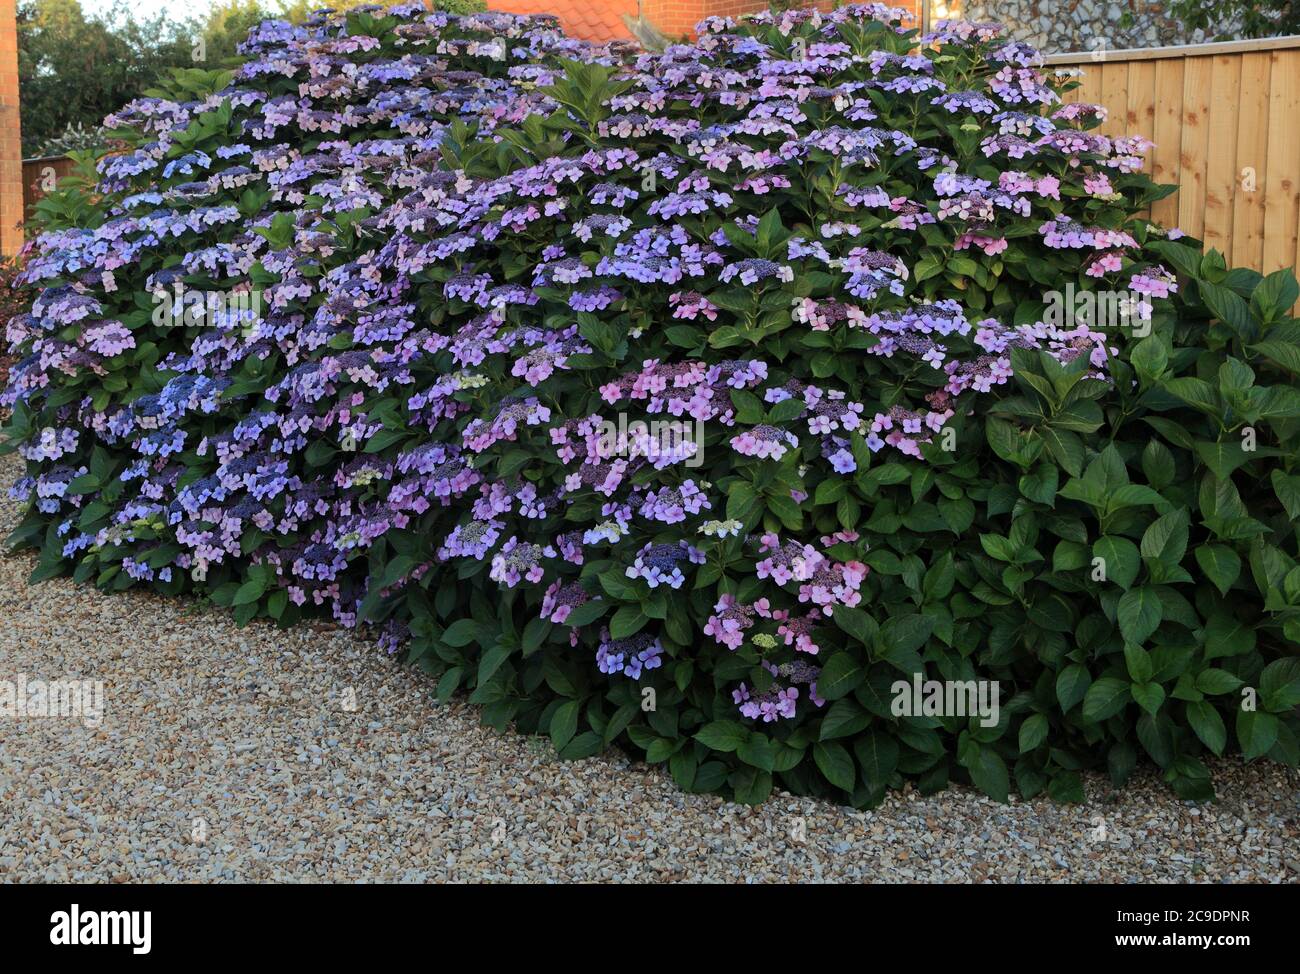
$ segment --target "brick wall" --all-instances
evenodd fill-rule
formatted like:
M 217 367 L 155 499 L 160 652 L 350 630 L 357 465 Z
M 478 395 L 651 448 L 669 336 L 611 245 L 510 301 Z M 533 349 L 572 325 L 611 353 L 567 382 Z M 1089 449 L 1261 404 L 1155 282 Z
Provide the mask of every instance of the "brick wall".
M 19 104 L 18 53 L 16 15 L 16 0 L 0 0 L 0 255 L 16 254 L 23 242 L 22 227 L 24 202 Z
M 641 0 L 641 12 L 646 19 L 671 39 L 693 33 L 694 25 L 708 16 L 734 17 L 741 14 L 761 11 L 769 8 L 768 0 Z M 920 0 L 891 0 L 890 5 L 906 9 L 919 16 Z M 827 0 L 816 4 L 823 10 L 829 9 L 833 4 Z

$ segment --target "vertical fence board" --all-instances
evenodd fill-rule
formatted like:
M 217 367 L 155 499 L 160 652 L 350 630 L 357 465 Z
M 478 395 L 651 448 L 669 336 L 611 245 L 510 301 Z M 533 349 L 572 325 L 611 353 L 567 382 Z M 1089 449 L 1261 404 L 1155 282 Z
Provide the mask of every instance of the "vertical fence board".
M 1127 92 L 1127 109 L 1124 124 L 1127 134 L 1140 135 L 1155 143 L 1155 114 L 1156 100 L 1155 85 L 1156 63 L 1151 61 L 1135 62 L 1128 63 Z M 1153 155 L 1149 152 L 1146 158 L 1148 173 L 1152 167 Z M 1149 207 L 1142 215 L 1149 219 L 1152 215 Z
M 1265 187 L 1265 218 L 1263 256 L 1260 269 L 1266 273 L 1285 266 L 1293 266 L 1296 258 L 1297 208 L 1300 204 L 1297 194 L 1297 183 L 1300 179 L 1300 128 L 1296 125 L 1300 114 L 1300 55 L 1291 50 L 1272 52 L 1269 95 L 1267 172 Z
M 1079 90 L 1078 101 L 1087 104 L 1099 104 L 1101 100 L 1101 77 L 1103 65 L 1099 62 L 1088 61 L 1081 63 L 1084 73 L 1081 79 L 1082 85 Z
M 1209 110 L 1206 127 L 1208 131 L 1209 147 L 1207 154 L 1203 227 L 1202 237 L 1207 248 L 1216 248 L 1226 256 L 1231 252 L 1232 206 L 1234 201 L 1236 150 L 1240 104 L 1241 56 L 1221 55 L 1212 58 L 1211 83 L 1208 102 Z
M 1234 169 L 1234 192 L 1230 263 L 1235 266 L 1262 267 L 1264 220 L 1264 194 L 1268 145 L 1268 109 L 1271 60 L 1269 54 L 1261 52 L 1243 54 L 1241 69 L 1241 100 L 1237 125 L 1236 161 Z
M 1155 85 L 1156 69 L 1156 62 L 1152 61 L 1130 62 L 1128 66 L 1127 95 L 1126 134 L 1140 134 L 1154 141 L 1154 130 L 1157 96 Z
M 1180 181 L 1181 128 L 1184 63 L 1183 59 L 1168 58 L 1157 61 L 1155 69 L 1156 106 L 1152 177 L 1157 183 L 1178 185 Z M 1178 220 L 1180 192 L 1176 192 L 1153 204 L 1152 219 L 1163 226 L 1174 226 Z
M 1209 105 L 1212 82 L 1212 59 L 1207 57 L 1195 57 L 1185 60 L 1184 75 L 1180 167 L 1180 181 L 1182 189 L 1179 195 L 1178 225 L 1187 235 L 1200 238 L 1204 227 L 1204 206 L 1209 145 Z
M 1101 78 L 1099 95 L 1095 100 L 1109 109 L 1108 117 L 1100 130 L 1103 134 L 1114 137 L 1126 134 L 1127 96 L 1126 92 L 1129 78 L 1129 64 L 1121 62 L 1108 62 L 1103 65 L 1099 73 Z

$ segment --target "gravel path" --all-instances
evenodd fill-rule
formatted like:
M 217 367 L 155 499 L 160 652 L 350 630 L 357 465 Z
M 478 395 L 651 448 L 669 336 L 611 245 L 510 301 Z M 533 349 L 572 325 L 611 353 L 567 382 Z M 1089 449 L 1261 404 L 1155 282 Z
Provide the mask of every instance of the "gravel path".
M 439 708 L 430 698 L 431 680 L 331 626 L 237 628 L 224 612 L 141 594 L 107 596 L 61 579 L 27 587 L 33 558 L 24 554 L 0 558 L 0 680 L 90 680 L 104 683 L 104 715 L 97 727 L 67 718 L 0 719 L 0 881 L 358 881 L 494 880 L 885 881 L 1300 881 L 1300 775 L 1284 769 L 1217 762 L 1220 802 L 1201 808 L 1176 800 L 1151 773 L 1117 796 L 1101 776 L 1087 779 L 1088 805 L 1062 807 L 1044 799 L 1002 806 L 964 788 L 929 797 L 897 793 L 871 813 L 778 794 L 760 810 L 678 792 L 667 775 L 612 754 L 574 763 L 558 761 L 548 742 L 481 729 L 474 708 L 458 701 Z M 7 532 L 16 510 L 0 493 L 0 530 Z M 13 457 L 0 459 L 0 484 L 12 480 Z

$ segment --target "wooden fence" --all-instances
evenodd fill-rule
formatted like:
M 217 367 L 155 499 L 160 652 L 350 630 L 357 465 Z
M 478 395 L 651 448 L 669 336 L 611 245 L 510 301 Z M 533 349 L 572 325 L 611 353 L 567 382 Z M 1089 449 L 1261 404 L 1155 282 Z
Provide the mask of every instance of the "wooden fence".
M 30 219 L 34 205 L 45 195 L 45 186 L 54 186 L 58 180 L 70 174 L 74 168 L 74 161 L 66 156 L 50 156 L 23 160 L 22 166 L 23 192 L 23 211 L 26 219 Z
M 1147 170 L 1157 182 L 1179 184 L 1179 191 L 1152 206 L 1151 218 L 1162 225 L 1179 228 L 1224 253 L 1230 265 L 1251 267 L 1266 272 L 1300 263 L 1300 36 L 1276 39 L 1050 56 L 1045 60 L 1054 67 L 1077 66 L 1083 70 L 1082 84 L 1066 100 L 1105 105 L 1110 116 L 1101 130 L 1106 135 L 1141 134 L 1156 144 L 1148 156 Z

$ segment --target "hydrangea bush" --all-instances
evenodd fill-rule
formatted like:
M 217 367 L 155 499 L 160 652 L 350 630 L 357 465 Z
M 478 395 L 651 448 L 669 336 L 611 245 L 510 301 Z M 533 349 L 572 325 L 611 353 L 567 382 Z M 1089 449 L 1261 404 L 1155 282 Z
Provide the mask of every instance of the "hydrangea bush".
M 35 580 L 66 572 L 103 588 L 205 593 L 244 623 L 322 613 L 372 632 L 436 678 L 439 699 L 464 689 L 492 726 L 548 735 L 565 758 L 616 745 L 667 767 L 681 788 L 761 802 L 774 785 L 869 806 L 908 778 L 928 790 L 967 780 L 989 794 L 1082 798 L 1079 770 L 1101 764 L 1121 784 L 1145 755 L 1185 797 L 1211 795 L 1206 752 L 1297 762 L 1300 624 L 1297 289 L 1293 276 L 1234 270 L 1139 216 L 1167 191 L 1142 174 L 1143 141 L 1099 136 L 1102 109 L 1061 101 L 1070 85 L 995 25 L 943 22 L 924 38 L 883 5 L 704 21 L 697 42 L 653 54 L 566 40 L 550 18 L 434 13 L 413 2 L 255 28 L 236 72 L 178 72 L 169 89 L 128 105 L 106 123 L 131 148 L 100 160 L 98 187 L 55 194 L 24 274 L 40 295 L 7 329 L 21 356 L 0 403 L 12 407 L 8 442 L 28 463 L 12 494 L 27 507 L 15 541 L 41 549 Z M 997 685 L 998 719 L 899 709 L 900 688 L 914 679 Z M 1126 330 L 1052 314 L 1052 293 L 1125 293 Z

